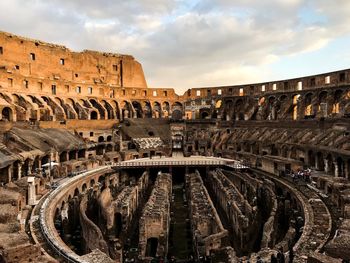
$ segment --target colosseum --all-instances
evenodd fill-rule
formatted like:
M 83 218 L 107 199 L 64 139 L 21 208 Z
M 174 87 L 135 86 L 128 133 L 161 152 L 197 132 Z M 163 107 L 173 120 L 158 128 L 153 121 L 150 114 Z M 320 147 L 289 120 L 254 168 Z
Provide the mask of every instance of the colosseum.
M 193 88 L 178 96 L 173 89 L 148 88 L 141 64 L 132 56 L 88 50 L 73 52 L 66 47 L 0 32 L 0 262 L 83 262 L 87 263 L 104 262 L 291 262 L 330 263 L 350 262 L 350 69 L 293 79 L 241 85 Z

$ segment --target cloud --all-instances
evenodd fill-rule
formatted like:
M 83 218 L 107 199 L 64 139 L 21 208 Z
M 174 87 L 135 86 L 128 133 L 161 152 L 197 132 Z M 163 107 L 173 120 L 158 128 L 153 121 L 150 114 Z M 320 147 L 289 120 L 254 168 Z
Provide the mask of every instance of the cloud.
M 181 93 L 186 89 L 191 87 L 255 82 L 270 77 L 277 78 L 269 65 L 275 63 L 282 63 L 285 59 L 323 49 L 339 38 L 350 33 L 349 22 L 350 1 L 344 0 L 264 0 L 259 1 L 247 0 L 204 0 L 200 1 L 170 0 L 119 1 L 111 0 L 38 0 L 34 1 L 14 0 L 0 2 L 0 8 L 5 11 L 0 18 L 0 26 L 2 30 L 25 36 L 65 45 L 75 50 L 91 49 L 130 54 L 142 63 L 149 85 L 155 87 L 174 87 Z

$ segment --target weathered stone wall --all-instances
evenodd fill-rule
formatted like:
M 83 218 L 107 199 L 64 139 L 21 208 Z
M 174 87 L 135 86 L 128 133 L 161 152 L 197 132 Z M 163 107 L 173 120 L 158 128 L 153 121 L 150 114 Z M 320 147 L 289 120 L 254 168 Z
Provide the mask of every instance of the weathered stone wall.
M 223 227 L 220 218 L 208 193 L 205 187 L 198 171 L 192 174 L 187 174 L 185 178 L 187 195 L 190 202 L 190 212 L 192 225 L 194 236 L 194 241 L 196 253 L 198 258 L 210 255 L 211 251 L 217 250 L 223 247 L 228 236 L 228 231 Z
M 147 244 L 150 238 L 154 238 L 158 239 L 156 251 L 156 256 L 164 257 L 167 255 L 168 245 L 168 238 L 170 222 L 170 201 L 172 190 L 172 183 L 171 174 L 159 173 L 156 180 L 155 184 L 150 197 L 147 203 L 144 208 L 143 213 L 140 219 L 139 232 L 139 253 L 142 258 L 147 257 Z

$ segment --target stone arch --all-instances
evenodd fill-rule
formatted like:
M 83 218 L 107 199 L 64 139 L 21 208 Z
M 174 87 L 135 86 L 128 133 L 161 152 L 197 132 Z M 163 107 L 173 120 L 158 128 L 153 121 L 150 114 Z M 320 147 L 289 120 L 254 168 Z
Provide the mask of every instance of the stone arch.
M 169 117 L 171 112 L 170 109 L 170 103 L 166 101 L 162 103 L 162 114 L 163 112 L 162 116 L 166 118 L 168 118 Z
M 80 195 L 80 192 L 78 188 L 75 188 L 74 193 L 74 197 L 76 197 Z
M 105 140 L 104 136 L 99 136 L 98 138 L 98 142 L 104 142 Z
M 62 107 L 65 113 L 67 119 L 76 119 L 78 114 L 76 112 L 73 106 L 67 103 L 62 99 L 58 97 L 55 97 L 55 101 Z
M 317 167 L 315 167 L 317 170 L 324 171 L 325 169 L 324 157 L 322 152 L 317 152 L 316 157 L 316 161 L 315 159 L 316 164 L 314 165 Z
M 119 105 L 117 101 L 113 100 L 112 106 L 113 106 L 115 111 L 115 115 L 116 119 L 120 120 L 121 118 L 120 109 Z
M 340 89 L 338 89 L 334 92 L 333 96 L 332 111 L 333 114 L 339 114 L 341 111 L 341 104 L 342 98 L 344 91 Z
M 125 101 L 123 101 L 121 106 L 122 112 L 122 119 L 132 118 L 133 114 L 132 106 L 129 102 Z
M 345 177 L 345 163 L 342 157 L 340 156 L 338 156 L 335 161 L 335 172 L 334 170 L 335 176 L 344 177 Z
M 145 101 L 141 104 L 143 104 L 142 111 L 143 109 L 143 116 L 146 118 L 152 118 L 152 109 L 151 105 L 149 101 Z
M 105 100 L 102 100 L 101 104 L 103 104 L 101 105 L 105 108 L 107 115 L 107 119 L 115 119 L 115 115 L 114 110 L 111 104 Z
M 330 154 L 328 154 L 325 159 L 325 172 L 328 173 L 334 174 L 334 169 L 333 156 Z
M 9 107 L 5 107 L 2 109 L 2 113 L 1 120 L 9 121 L 13 121 L 14 117 L 13 119 L 13 112 L 11 108 Z
M 160 118 L 162 117 L 162 113 L 161 104 L 159 102 L 155 101 L 154 103 L 153 101 L 153 117 L 156 118 Z
M 311 167 L 315 167 L 316 161 L 316 157 L 313 151 L 312 150 L 308 150 L 307 154 L 308 158 L 308 165 Z
M 304 98 L 304 118 L 313 118 L 315 117 L 314 108 L 312 101 L 313 97 L 313 93 L 310 92 L 306 94 Z
M 210 116 L 210 114 L 208 110 L 203 110 L 202 112 L 201 110 L 200 117 L 202 119 L 208 119 Z
M 183 117 L 183 107 L 182 103 L 178 102 L 174 102 L 172 105 L 172 113 L 171 118 L 175 120 L 181 120 Z
M 89 99 L 89 101 L 93 108 L 94 108 L 98 111 L 99 115 L 99 119 L 105 119 L 105 112 L 106 110 L 97 100 L 93 99 Z
M 136 101 L 132 101 L 132 105 L 135 110 L 136 114 L 137 119 L 138 118 L 142 118 L 144 117 L 143 110 L 143 109 L 140 102 Z
M 234 111 L 233 115 L 234 113 L 233 119 L 236 120 L 244 120 L 244 116 L 243 107 L 244 106 L 243 99 L 240 98 L 235 101 L 234 110 Z
M 98 113 L 96 111 L 92 110 L 90 113 L 90 120 L 98 120 Z

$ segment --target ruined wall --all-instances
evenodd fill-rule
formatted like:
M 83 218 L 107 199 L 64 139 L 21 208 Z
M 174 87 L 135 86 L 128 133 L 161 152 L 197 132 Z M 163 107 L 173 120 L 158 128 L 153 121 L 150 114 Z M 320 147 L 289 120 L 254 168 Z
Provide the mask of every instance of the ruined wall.
M 85 212 L 86 212 L 88 200 L 88 195 L 84 195 L 84 196 L 80 202 L 79 211 L 80 224 L 82 228 L 82 235 L 85 242 L 84 243 L 88 253 L 96 249 L 98 249 L 108 255 L 109 255 L 109 251 L 108 246 L 103 236 L 101 231 L 98 226 L 93 223 L 87 216 Z
M 198 171 L 195 173 L 186 175 L 185 179 L 187 196 L 190 201 L 190 209 L 191 219 L 194 236 L 193 238 L 196 249 L 197 258 L 209 256 L 212 250 L 217 250 L 223 247 L 228 236 L 228 231 L 224 228 L 214 205 L 205 187 Z
M 153 256 L 160 256 L 164 258 L 167 254 L 168 246 L 168 237 L 170 221 L 170 201 L 172 190 L 172 182 L 170 174 L 160 173 L 159 172 L 150 197 L 144 208 L 140 221 L 139 230 L 139 253 L 142 258 Z M 155 251 L 156 250 L 155 255 L 151 255 L 151 238 L 157 239 Z

